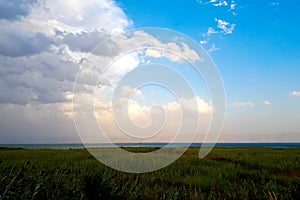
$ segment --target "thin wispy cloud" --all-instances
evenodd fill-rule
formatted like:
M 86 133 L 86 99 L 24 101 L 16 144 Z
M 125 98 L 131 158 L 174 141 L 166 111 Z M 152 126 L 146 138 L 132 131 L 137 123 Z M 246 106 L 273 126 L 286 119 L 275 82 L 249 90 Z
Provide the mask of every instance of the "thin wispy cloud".
M 215 44 L 212 44 L 211 48 L 207 51 L 210 52 L 216 51 L 221 49 L 219 48 L 217 48 Z
M 268 4 L 271 6 L 279 6 L 279 2 L 274 2 L 272 3 Z
M 220 6 L 228 6 L 228 5 L 227 1 L 219 1 L 218 3 L 214 3 L 213 6 L 219 7 Z
M 201 41 L 200 39 L 200 44 L 208 44 L 210 40 L 210 36 L 214 34 L 218 34 L 219 32 L 214 29 L 213 27 L 209 27 L 206 33 L 202 34 L 203 35 L 203 39 Z
M 211 0 L 207 1 L 197 0 L 198 3 L 203 4 L 209 4 L 217 2 L 217 0 Z
M 212 26 L 208 28 L 207 32 L 202 34 L 203 38 L 198 42 L 202 45 L 206 45 L 210 43 L 211 41 L 211 36 L 214 35 L 227 35 L 232 34 L 234 30 L 236 25 L 220 19 L 215 18 L 215 20 L 217 23 L 216 28 L 213 27 Z M 214 7 L 221 7 L 228 8 L 227 12 L 228 11 L 229 12 L 233 15 L 237 15 L 235 11 L 237 6 L 237 5 L 234 0 L 230 1 L 225 1 L 227 0 L 220 1 L 214 0 L 204 1 L 198 0 L 197 2 L 203 5 L 210 5 Z M 219 50 L 219 48 L 216 48 L 215 44 L 211 44 L 213 45 L 208 49 L 208 52 Z M 216 30 L 217 27 L 219 29 L 221 30 Z
M 255 104 L 253 102 L 249 101 L 250 102 L 235 102 L 231 104 L 228 105 L 231 107 L 255 107 Z
M 223 7 L 228 8 L 228 12 L 229 12 L 234 15 L 237 15 L 237 13 L 235 12 L 237 4 L 236 4 L 234 0 L 233 0 L 230 2 L 225 0 L 221 1 L 214 0 L 204 1 L 200 1 L 198 0 L 197 2 L 203 5 L 211 5 L 215 7 Z
M 279 2 L 271 2 L 273 3 L 269 3 L 269 7 L 270 5 L 273 9 L 273 11 L 278 11 L 278 8 L 280 4 Z
M 217 34 L 219 32 L 213 29 L 215 28 L 209 27 L 207 32 L 206 35 L 209 36 L 213 34 Z

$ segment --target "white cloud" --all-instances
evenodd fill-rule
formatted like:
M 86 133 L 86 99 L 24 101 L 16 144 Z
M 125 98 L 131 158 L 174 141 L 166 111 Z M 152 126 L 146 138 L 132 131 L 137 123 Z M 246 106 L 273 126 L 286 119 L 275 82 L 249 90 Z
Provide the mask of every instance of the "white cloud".
M 228 8 L 228 12 L 230 12 L 233 16 L 237 15 L 236 10 L 237 5 L 234 0 L 231 0 L 230 4 L 229 1 L 223 0 L 218 0 L 220 1 L 214 0 L 204 1 L 200 1 L 198 0 L 197 2 L 203 5 L 210 5 L 216 7 L 223 7 Z
M 219 3 L 215 3 L 212 5 L 218 7 L 223 6 L 228 6 L 228 5 L 227 1 L 219 1 Z
M 111 103 L 98 100 L 95 104 L 95 115 L 97 118 L 103 129 L 110 138 L 114 138 L 119 140 L 125 135 L 121 132 L 125 130 L 128 132 L 142 137 L 151 136 L 156 131 L 162 128 L 162 134 L 161 132 L 155 140 L 160 142 L 163 137 L 165 139 L 174 137 L 174 133 L 180 128 L 182 121 L 182 113 L 184 112 L 186 117 L 193 116 L 193 117 L 197 116 L 201 117 L 201 130 L 209 125 L 209 117 L 214 111 L 213 106 L 209 103 L 199 97 L 195 97 L 190 99 L 181 97 L 179 102 L 175 101 L 170 102 L 160 105 L 160 107 L 140 104 L 142 103 L 131 99 L 123 98 L 117 99 Z M 189 132 L 189 126 L 187 126 L 181 131 Z M 129 141 L 133 141 L 131 137 Z
M 192 62 L 200 61 L 202 60 L 197 53 L 186 44 L 184 43 L 177 43 L 177 41 L 165 43 L 143 31 L 137 31 L 135 32 L 134 33 L 134 37 L 125 40 L 119 41 L 118 42 L 123 49 L 123 51 L 127 49 L 133 49 L 134 47 L 138 48 L 141 45 L 147 47 L 146 56 L 156 57 L 154 58 L 164 57 L 174 62 L 180 62 L 184 60 L 182 59 L 186 59 Z M 151 49 L 151 47 L 155 47 L 155 49 Z M 182 57 L 180 57 L 176 55 L 180 55 Z
M 288 94 L 291 96 L 295 96 L 300 97 L 300 91 L 293 91 Z
M 231 1 L 230 8 L 231 10 L 235 10 L 236 8 L 236 3 L 233 1 Z
M 122 86 L 121 89 L 121 96 L 123 97 L 130 98 L 139 97 L 143 96 L 143 94 L 141 90 L 129 87 L 130 86 Z
M 209 27 L 207 32 L 206 35 L 209 36 L 213 34 L 217 34 L 219 32 L 215 30 L 211 27 Z
M 114 1 L 108 0 L 88 0 L 84 1 L 78 0 L 67 0 L 62 2 L 59 0 L 47 0 L 45 1 L 39 1 L 39 6 L 33 9 L 32 10 L 28 18 L 33 21 L 38 20 L 49 22 L 49 26 L 50 25 L 58 24 L 56 28 L 61 27 L 66 31 L 75 30 L 73 31 L 84 30 L 105 30 L 110 33 L 118 29 L 124 29 L 133 23 L 128 19 L 123 11 L 118 7 Z
M 207 44 L 209 42 L 206 40 L 200 40 L 199 43 L 202 44 Z
M 233 34 L 232 33 L 236 25 L 234 24 L 230 24 L 230 23 L 220 19 L 215 18 L 215 20 L 217 23 L 217 27 L 221 29 L 225 35 L 229 34 Z
M 103 116 L 111 116 L 112 106 L 119 106 L 122 112 L 128 111 L 131 117 L 137 124 L 147 125 L 151 116 L 152 107 L 143 105 L 136 101 L 138 98 L 131 100 L 126 104 L 121 100 L 117 102 L 109 102 L 108 97 L 116 86 L 117 81 L 126 73 L 135 68 L 144 61 L 139 51 L 122 56 L 118 55 L 121 51 L 125 52 L 140 46 L 150 47 L 154 46 L 158 49 L 147 49 L 146 56 L 154 58 L 164 57 L 174 62 L 180 62 L 184 60 L 177 55 L 194 62 L 202 60 L 195 51 L 185 44 L 177 41 L 163 42 L 151 35 L 143 31 L 137 31 L 132 35 L 128 36 L 124 34 L 121 40 L 111 40 L 104 46 L 99 47 L 92 54 L 88 54 L 94 47 L 114 34 L 124 32 L 132 23 L 114 1 L 108 0 L 69 0 L 62 2 L 58 0 L 39 0 L 35 7 L 31 4 L 26 7 L 26 13 L 17 12 L 11 16 L 6 16 L 7 21 L 0 18 L 0 117 L 9 119 L 21 112 L 18 123 L 22 127 L 27 125 L 23 139 L 30 135 L 39 135 L 44 127 L 47 133 L 58 140 L 60 135 L 68 135 L 73 126 L 64 127 L 65 122 L 72 125 L 73 109 L 71 99 L 83 96 L 89 98 L 97 97 L 97 92 L 101 91 L 104 96 L 101 102 L 95 102 L 95 108 L 103 112 Z M 212 105 L 197 97 L 196 101 L 199 106 L 198 110 L 200 114 L 210 114 L 213 110 Z M 170 102 L 161 106 L 166 109 L 169 116 L 173 118 L 181 106 L 176 102 Z M 9 137 L 9 130 L 14 130 L 15 120 L 4 120 L 11 124 L 1 123 L 2 130 L 7 129 L 4 137 Z M 132 93 L 135 98 L 143 96 L 142 92 L 133 88 L 122 88 L 124 94 Z M 78 89 L 77 94 L 72 95 L 74 80 L 79 69 L 85 75 L 77 77 Z M 118 58 L 105 72 L 105 63 L 111 62 L 113 58 Z M 174 118 L 170 127 L 174 127 L 180 123 Z M 93 107 L 89 107 L 85 113 L 93 111 Z M 47 139 L 46 135 L 42 142 L 53 141 Z M 111 123 L 110 118 L 106 118 L 107 124 Z M 52 131 L 52 123 L 57 127 Z M 76 110 L 80 105 L 74 104 Z M 161 114 L 154 110 L 156 115 Z M 9 118 L 5 115 L 10 112 Z M 27 115 L 23 115 L 25 109 Z M 21 133 L 22 129 L 16 131 Z M 90 67 L 85 69 L 85 65 Z M 96 88 L 95 80 L 98 84 Z M 1 142 L 3 138 L 1 134 Z
M 269 106 L 273 104 L 271 102 L 266 100 L 267 101 L 265 101 L 262 103 L 266 106 Z
M 162 56 L 162 55 L 159 51 L 151 49 L 147 49 L 145 55 L 149 57 L 157 58 L 161 58 Z
M 26 2 L 26 13 L 22 14 L 23 18 L 11 16 L 5 16 L 13 21 L 0 20 L 0 68 L 1 72 L 0 76 L 3 83 L 0 93 L 0 102 L 5 103 L 27 104 L 33 102 L 38 103 L 52 103 L 66 101 L 63 93 L 72 91 L 72 87 L 78 68 L 78 64 L 81 63 L 88 54 L 97 44 L 106 39 L 119 30 L 123 30 L 130 26 L 132 23 L 114 1 L 108 0 L 89 0 L 85 1 L 75 0 L 69 0 L 62 2 L 58 0 L 39 0 L 37 4 L 33 6 L 33 1 Z M 111 46 L 106 46 L 96 52 L 102 58 L 97 60 L 97 64 L 111 56 L 117 55 L 119 49 L 108 43 Z M 99 75 L 100 71 L 94 74 L 94 76 Z M 15 15 L 20 15 L 19 12 Z
M 273 2 L 268 5 L 272 6 L 279 6 L 279 2 Z
M 207 1 L 197 0 L 198 3 L 203 4 L 209 4 L 217 2 L 217 0 L 211 0 Z
M 210 52 L 211 52 L 219 50 L 221 48 L 218 48 L 214 45 L 216 44 L 212 44 L 211 48 L 207 51 Z
M 210 36 L 214 34 L 218 34 L 219 32 L 214 29 L 213 27 L 209 27 L 206 33 L 204 34 L 203 35 L 203 40 L 200 40 L 200 44 L 208 44 L 210 40 Z M 209 50 L 208 50 L 209 52 L 211 51 Z
M 231 107 L 253 107 L 256 105 L 252 102 L 236 102 L 228 105 Z
M 232 13 L 234 16 L 237 15 L 236 11 L 235 13 L 237 5 L 234 0 L 232 0 L 230 6 L 229 10 L 228 11 Z
M 185 108 L 191 111 L 198 112 L 201 114 L 212 114 L 214 110 L 213 106 L 209 103 L 205 101 L 198 96 L 195 97 L 190 99 L 182 98 L 181 99 L 181 103 L 182 101 L 183 108 Z M 198 109 L 192 107 L 193 103 L 193 101 L 197 101 L 196 102 L 198 106 Z

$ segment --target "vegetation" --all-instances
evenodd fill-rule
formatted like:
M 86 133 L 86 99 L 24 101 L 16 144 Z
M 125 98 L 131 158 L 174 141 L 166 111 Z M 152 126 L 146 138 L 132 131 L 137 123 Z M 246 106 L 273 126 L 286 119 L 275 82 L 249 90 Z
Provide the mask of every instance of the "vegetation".
M 105 166 L 98 161 L 84 149 L 74 150 L 33 150 L 11 149 L 1 148 L 0 153 L 0 199 L 299 199 L 300 195 L 300 149 L 243 148 L 215 148 L 205 159 L 199 159 L 197 155 L 199 149 L 191 148 L 179 159 L 171 165 L 158 171 L 142 174 L 131 174 L 117 171 Z M 150 150 L 143 148 L 130 149 L 130 151 L 146 152 Z

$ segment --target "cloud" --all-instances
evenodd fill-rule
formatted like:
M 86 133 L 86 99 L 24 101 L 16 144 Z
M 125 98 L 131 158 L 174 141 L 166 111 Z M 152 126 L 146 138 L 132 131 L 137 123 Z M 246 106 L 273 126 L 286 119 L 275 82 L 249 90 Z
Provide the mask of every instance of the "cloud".
M 213 27 L 209 27 L 206 33 L 204 35 L 203 33 L 203 38 L 205 39 L 201 40 L 200 39 L 200 44 L 204 45 L 202 44 L 208 44 L 210 40 L 210 36 L 214 34 L 218 34 L 219 32 L 215 30 L 214 29 Z
M 204 39 L 200 40 L 200 44 L 208 44 L 211 39 L 211 35 L 218 34 L 222 33 L 223 34 L 227 35 L 232 33 L 235 27 L 235 24 L 231 24 L 228 22 L 218 19 L 215 18 L 215 20 L 217 23 L 217 27 L 222 30 L 220 32 L 215 30 L 213 27 L 209 27 L 206 33 L 202 34 Z M 208 52 L 213 52 L 211 51 L 219 50 L 219 48 L 216 48 L 214 43 L 211 47 L 212 48 L 208 49 Z
M 95 45 L 95 41 L 103 41 L 109 38 L 110 37 L 109 33 L 108 33 L 104 31 L 99 31 L 95 30 L 97 31 L 89 32 L 71 33 L 64 35 L 62 40 L 61 41 L 62 43 L 67 44 L 71 51 L 80 51 L 89 53 L 90 52 L 96 47 L 97 43 Z M 101 52 L 99 51 L 99 47 L 97 53 L 100 55 L 107 56 L 111 57 L 109 56 L 117 55 L 119 51 L 115 52 L 117 48 L 111 48 L 108 46 L 103 46 L 103 48 Z M 115 44 L 110 44 L 114 47 Z
M 99 30 L 97 31 L 104 30 L 110 33 L 120 30 L 124 30 L 128 26 L 132 25 L 132 21 L 128 19 L 123 11 L 114 1 L 110 0 L 88 0 L 84 1 L 78 0 L 67 0 L 62 2 L 59 0 L 48 0 L 44 1 L 39 1 L 39 5 L 37 8 L 33 9 L 29 16 L 29 20 L 34 21 L 38 19 L 43 20 L 47 20 L 51 25 L 56 27 L 57 30 L 61 29 L 65 31 L 71 32 L 75 32 L 79 30 L 90 30 L 88 31 Z
M 212 114 L 214 112 L 214 108 L 213 107 L 210 103 L 205 101 L 201 98 L 198 96 L 197 96 L 190 99 L 182 98 L 180 99 L 182 103 L 183 107 L 184 108 L 194 112 L 199 112 L 201 114 Z M 196 101 L 198 108 L 195 108 L 191 106 L 193 101 Z
M 7 13 L 13 13 L 11 17 L 6 16 L 7 20 L 0 20 L 0 75 L 1 79 L 0 102 L 24 105 L 29 103 L 40 104 L 54 103 L 68 101 L 64 95 L 67 91 L 71 93 L 79 65 L 93 48 L 99 43 L 118 31 L 123 30 L 132 24 L 122 10 L 116 5 L 114 1 L 106 0 L 88 0 L 83 2 L 78 0 L 71 1 L 45 0 L 34 1 L 18 2 L 19 6 L 6 6 L 0 1 L 0 9 L 7 9 Z M 115 48 L 114 43 L 106 43 L 109 44 L 98 49 L 97 54 L 102 56 L 100 61 L 112 56 L 118 54 L 118 48 Z M 15 10 L 22 7 L 26 10 L 26 14 Z M 12 5 L 16 4 L 15 1 L 7 4 Z M 18 16 L 22 14 L 22 18 Z
M 218 7 L 221 6 L 228 6 L 228 5 L 227 1 L 219 1 L 219 3 L 215 3 L 212 5 Z
M 24 141 L 40 141 L 44 142 L 55 141 L 66 141 L 61 139 L 64 135 L 68 138 L 75 138 L 68 135 L 73 126 L 71 119 L 73 115 L 72 98 L 84 96 L 90 98 L 96 96 L 99 90 L 104 97 L 99 102 L 95 102 L 95 107 L 104 117 L 111 116 L 112 106 L 117 106 L 123 114 L 129 113 L 131 118 L 138 124 L 147 125 L 153 113 L 155 119 L 160 119 L 161 114 L 158 109 L 153 109 L 148 105 L 144 105 L 135 100 L 142 100 L 143 93 L 139 90 L 129 87 L 122 88 L 123 94 L 127 95 L 133 92 L 135 98 L 126 103 L 123 99 L 113 102 L 109 102 L 109 96 L 122 76 L 144 62 L 142 56 L 157 58 L 164 57 L 173 62 L 182 62 L 184 58 L 194 63 L 202 60 L 194 50 L 184 43 L 179 42 L 175 39 L 170 42 L 164 42 L 144 31 L 137 31 L 132 35 L 124 34 L 117 38 L 111 39 L 91 53 L 95 46 L 117 33 L 124 33 L 133 23 L 115 2 L 110 0 L 68 0 L 64 1 L 56 0 L 27 1 L 25 11 L 12 11 L 13 7 L 6 8 L 12 12 L 11 16 L 4 16 L 0 21 L 0 101 L 1 131 L 6 135 L 1 135 L 1 140 L 9 138 L 9 141 L 15 141 L 8 133 L 12 132 L 14 137 Z M 199 97 L 195 97 L 194 101 L 198 102 L 198 109 L 190 106 L 191 99 L 182 99 L 185 104 L 185 109 L 189 109 L 189 113 L 209 114 L 213 112 L 213 106 Z M 172 122 L 168 127 L 169 133 L 174 133 L 173 129 L 180 124 L 175 114 L 181 109 L 179 102 L 170 102 L 162 105 Z M 141 46 L 146 47 L 157 47 L 157 49 L 150 49 L 143 53 L 139 51 L 128 54 L 124 56 L 118 54 Z M 78 91 L 73 95 L 73 85 L 77 77 Z M 104 63 L 108 63 L 116 58 L 107 71 Z M 110 127 L 111 118 L 103 118 Z M 79 69 L 84 76 L 76 76 Z M 87 109 L 86 113 L 94 111 L 93 107 Z M 19 127 L 14 127 L 17 122 Z M 34 136 L 40 136 L 35 140 Z
M 262 103 L 266 106 L 268 106 L 272 105 L 272 103 L 266 100 L 267 101 L 265 101 Z
M 216 44 L 212 44 L 211 48 L 207 51 L 210 52 L 211 52 L 219 50 L 221 48 L 218 48 L 214 45 Z
M 189 60 L 191 62 L 201 61 L 202 60 L 197 53 L 186 44 L 184 43 L 179 43 L 175 40 L 172 42 L 165 43 L 143 31 L 137 31 L 134 33 L 134 37 L 131 39 L 126 40 L 122 41 L 118 41 L 119 44 L 122 44 L 122 47 L 126 48 L 130 47 L 131 48 L 136 47 L 131 45 L 141 44 L 146 47 L 155 47 L 155 49 L 151 49 L 146 51 L 146 56 L 149 56 L 157 58 L 161 56 L 166 58 L 174 62 L 181 62 L 185 59 Z M 182 57 L 180 57 L 176 55 L 180 55 Z M 161 49 L 159 50 L 156 49 Z
M 233 15 L 237 15 L 237 13 L 235 12 L 237 4 L 236 4 L 234 0 L 231 0 L 229 4 L 229 1 L 223 0 L 219 1 L 215 0 L 204 1 L 200 1 L 198 0 L 197 2 L 203 5 L 211 5 L 215 7 L 223 7 L 228 8 L 228 12 L 229 12 Z
M 10 1 L 0 0 L 0 19 L 11 20 L 16 20 L 22 18 L 20 17 L 24 17 L 29 14 L 31 8 L 33 4 L 37 3 L 37 0 L 25 0 L 27 1 L 22 0 L 18 0 Z
M 272 6 L 276 6 L 274 7 L 279 6 L 279 2 L 273 2 L 268 5 Z
M 200 40 L 199 43 L 202 44 L 207 44 L 209 42 L 206 40 Z
M 24 105 L 1 104 L 0 107 L 0 111 L 1 143 L 14 143 L 12 144 L 20 143 L 18 144 L 27 143 L 80 143 L 78 136 L 75 129 L 73 119 L 69 117 L 66 117 L 65 113 L 58 108 L 63 104 L 46 104 L 37 108 L 35 105 L 30 105 L 22 106 Z
M 179 130 L 180 126 L 185 127 L 183 131 L 189 132 L 189 126 L 182 126 L 182 114 L 184 111 L 186 117 L 193 116 L 193 117 L 197 116 L 201 117 L 201 130 L 209 125 L 207 120 L 214 111 L 213 106 L 209 103 L 199 97 L 189 98 L 180 97 L 179 101 L 173 101 L 158 105 L 144 105 L 137 101 L 131 99 L 123 98 L 117 99 L 111 103 L 102 101 L 100 100 L 95 104 L 96 116 L 102 127 L 107 134 L 112 137 L 119 138 L 119 142 L 123 134 L 120 130 L 136 134 L 142 137 L 152 135 L 156 131 L 162 128 L 162 133 L 159 134 L 157 141 L 161 141 L 161 137 L 175 137 L 171 135 Z M 130 138 L 130 142 L 134 139 Z M 191 106 L 196 104 L 196 107 Z
M 289 93 L 289 96 L 293 96 L 300 97 L 300 91 L 293 91 Z
M 230 5 L 230 9 L 233 10 L 235 10 L 237 5 L 235 2 L 235 1 L 232 0 Z
M 9 28 L 4 27 L 6 26 L 0 26 L 0 54 L 6 56 L 14 57 L 23 56 L 27 56 L 36 54 L 46 50 L 49 50 L 51 48 L 50 46 L 53 42 L 51 38 L 49 38 L 43 34 L 41 33 L 34 33 L 28 32 L 21 30 L 17 27 Z
M 230 23 L 220 19 L 215 18 L 215 20 L 217 23 L 217 27 L 222 30 L 222 31 L 225 35 L 229 34 L 233 34 L 232 33 L 236 25 L 234 24 L 230 24 Z
M 132 88 L 128 86 L 122 86 L 121 89 L 121 96 L 128 98 L 138 97 L 143 95 L 142 91 L 138 89 Z
M 217 0 L 211 0 L 207 1 L 197 0 L 198 3 L 203 4 L 208 4 L 217 2 Z
M 252 102 L 236 102 L 228 105 L 231 107 L 253 107 L 256 105 Z
M 273 3 L 269 3 L 269 6 L 274 10 L 272 11 L 276 11 L 275 12 L 279 10 L 279 7 L 280 3 L 278 2 L 271 2 Z
M 209 36 L 213 34 L 217 34 L 218 32 L 219 31 L 215 31 L 212 27 L 209 27 L 207 32 L 206 35 Z

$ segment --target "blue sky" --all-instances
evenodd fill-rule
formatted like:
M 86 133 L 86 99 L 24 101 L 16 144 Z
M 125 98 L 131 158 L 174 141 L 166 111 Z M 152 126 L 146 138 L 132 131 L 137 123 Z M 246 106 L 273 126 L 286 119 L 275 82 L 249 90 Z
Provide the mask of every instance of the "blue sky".
M 137 28 L 156 27 L 172 29 L 186 35 L 202 46 L 209 54 L 219 70 L 224 83 L 227 98 L 226 107 L 227 112 L 224 129 L 220 142 L 278 142 L 300 142 L 300 11 L 300 5 L 295 1 L 271 0 L 256 1 L 244 0 L 237 1 L 217 0 L 167 0 L 163 1 L 107 0 L 70 0 L 63 3 L 59 0 L 49 0 L 9 1 L 0 1 L 0 143 L 48 143 L 81 142 L 73 121 L 72 97 L 76 74 L 82 69 L 82 64 L 88 57 L 90 51 L 97 45 L 113 35 Z M 149 112 L 149 103 L 160 101 L 172 114 L 178 105 L 172 101 L 173 95 L 164 94 L 166 90 L 153 87 L 135 89 L 126 86 L 120 89 L 125 94 L 136 91 L 131 106 L 133 118 L 145 125 L 149 122 L 149 117 L 142 112 Z M 112 81 L 116 81 L 122 73 L 135 69 L 141 60 L 137 54 L 131 54 L 119 60 L 108 74 Z M 206 109 L 198 111 L 207 114 L 213 110 L 206 94 L 198 93 L 194 99 Z M 111 58 L 125 47 L 120 44 L 120 49 L 100 46 L 99 51 L 103 60 Z M 203 86 L 192 71 L 185 71 L 188 80 L 194 84 Z M 98 101 L 97 106 L 111 110 L 111 103 Z M 110 90 L 102 86 L 98 91 L 109 95 Z M 171 60 L 174 67 L 180 69 L 182 64 Z M 116 142 L 124 142 L 121 137 L 116 135 Z M 154 61 L 163 61 L 160 57 L 153 57 Z M 122 107 L 123 103 L 119 101 L 115 104 Z M 169 47 L 161 41 L 160 46 Z M 94 79 L 89 77 L 83 83 Z M 112 123 L 105 117 L 105 123 Z M 122 65 L 128 65 L 123 70 Z
M 293 90 L 299 90 L 300 84 L 299 73 L 300 75 L 300 39 L 299 6 L 291 1 L 246 1 L 236 2 L 235 16 L 229 10 L 230 5 L 217 7 L 207 1 L 202 1 L 202 4 L 196 1 L 187 1 L 183 3 L 180 1 L 128 1 L 118 1 L 119 5 L 123 8 L 126 13 L 134 22 L 134 27 L 165 27 L 179 31 L 189 36 L 198 41 L 206 39 L 201 35 L 206 33 L 209 27 L 219 32 L 215 19 L 221 19 L 235 25 L 233 33 L 227 35 L 219 33 L 212 35 L 208 44 L 203 45 L 208 51 L 213 44 L 220 49 L 210 53 L 213 59 L 219 68 L 224 80 L 227 89 L 228 101 L 232 101 L 252 99 L 255 101 L 261 101 L 264 99 L 274 98 L 275 101 L 287 97 L 287 93 Z
M 134 27 L 142 27 L 153 26 L 170 28 L 181 32 L 191 37 L 197 42 L 208 41 L 202 46 L 208 51 L 213 45 L 218 49 L 209 53 L 218 67 L 224 81 L 228 104 L 243 105 L 250 108 L 228 108 L 227 122 L 230 124 L 235 122 L 245 124 L 244 129 L 253 130 L 253 134 L 263 134 L 267 132 L 277 135 L 280 131 L 298 133 L 295 137 L 299 140 L 300 127 L 296 124 L 300 119 L 300 101 L 298 96 L 289 94 L 293 91 L 300 91 L 300 41 L 299 4 L 294 1 L 281 1 L 277 0 L 259 1 L 184 1 L 138 1 L 122 0 L 117 2 L 134 22 Z M 232 33 L 225 34 L 219 27 L 216 18 L 235 25 Z M 204 36 L 210 27 L 216 32 L 208 37 Z M 238 128 L 230 132 L 251 132 Z M 261 130 L 248 127 L 255 125 L 262 126 Z M 283 124 L 277 127 L 273 124 Z M 273 126 L 277 128 L 266 128 Z

